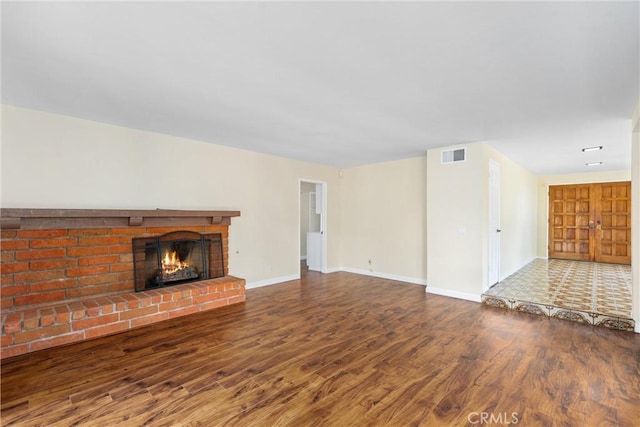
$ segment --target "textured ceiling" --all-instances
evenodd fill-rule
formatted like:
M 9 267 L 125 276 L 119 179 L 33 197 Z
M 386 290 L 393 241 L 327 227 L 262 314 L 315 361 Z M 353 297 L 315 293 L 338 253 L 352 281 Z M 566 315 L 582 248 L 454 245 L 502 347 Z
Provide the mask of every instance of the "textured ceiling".
M 485 141 L 538 175 L 630 168 L 631 118 L 639 98 L 639 2 L 480 3 L 392 2 L 66 2 L 2 2 L 2 99 L 3 103 L 242 148 L 307 161 L 343 167 L 417 156 L 434 147 Z M 582 154 L 581 147 L 604 145 L 604 151 Z M 585 168 L 586 161 L 603 160 L 599 168 Z

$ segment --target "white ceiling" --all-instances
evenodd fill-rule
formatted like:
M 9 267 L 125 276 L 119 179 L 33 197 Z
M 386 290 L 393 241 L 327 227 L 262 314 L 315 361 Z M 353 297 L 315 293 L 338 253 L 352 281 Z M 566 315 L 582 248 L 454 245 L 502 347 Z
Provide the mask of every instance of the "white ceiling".
M 341 167 L 417 156 L 434 147 L 485 141 L 537 174 L 630 169 L 631 117 L 639 100 L 639 2 L 472 3 L 408 2 L 69 2 L 2 2 L 2 102 L 9 104 Z M 582 154 L 581 147 L 604 145 L 602 152 Z M 603 160 L 603 166 L 586 168 L 586 161 Z

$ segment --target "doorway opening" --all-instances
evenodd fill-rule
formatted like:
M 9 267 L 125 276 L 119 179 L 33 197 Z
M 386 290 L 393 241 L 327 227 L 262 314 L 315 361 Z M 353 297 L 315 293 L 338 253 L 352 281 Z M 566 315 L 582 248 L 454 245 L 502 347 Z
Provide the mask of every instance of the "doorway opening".
M 327 186 L 326 182 L 312 180 L 300 179 L 299 186 L 299 205 L 300 209 L 299 222 L 299 239 L 300 245 L 299 258 L 300 269 L 299 274 L 306 270 L 327 273 Z

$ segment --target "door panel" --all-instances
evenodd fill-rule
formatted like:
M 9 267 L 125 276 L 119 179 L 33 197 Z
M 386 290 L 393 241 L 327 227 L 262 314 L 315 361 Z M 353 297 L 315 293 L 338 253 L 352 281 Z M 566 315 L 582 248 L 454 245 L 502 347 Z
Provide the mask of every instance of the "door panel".
M 549 186 L 549 258 L 555 258 L 614 263 L 630 264 L 631 238 L 631 224 L 630 219 L 631 193 L 630 182 Z
M 591 260 L 593 256 L 593 246 L 591 242 L 590 216 L 591 208 L 591 189 L 589 185 L 565 185 L 550 187 L 549 192 L 550 219 L 549 234 L 549 257 L 576 260 Z
M 597 185 L 596 191 L 596 228 L 594 233 L 595 247 L 595 260 L 600 262 L 631 264 L 631 229 L 630 225 L 631 187 L 631 182 L 616 182 Z

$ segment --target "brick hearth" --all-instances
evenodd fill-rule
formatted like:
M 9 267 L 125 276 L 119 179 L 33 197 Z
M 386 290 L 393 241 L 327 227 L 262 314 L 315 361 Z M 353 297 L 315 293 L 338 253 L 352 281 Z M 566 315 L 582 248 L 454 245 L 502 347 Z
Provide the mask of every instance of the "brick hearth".
M 155 322 L 245 301 L 245 280 L 228 275 L 228 229 L 231 216 L 238 216 L 240 212 L 196 211 L 103 211 L 2 209 L 1 252 L 1 302 L 2 314 L 1 357 L 5 358 L 42 349 L 112 334 Z M 180 230 L 222 234 L 225 265 L 225 277 L 189 283 L 143 292 L 134 292 L 132 248 L 131 241 L 133 237 L 149 237 Z

